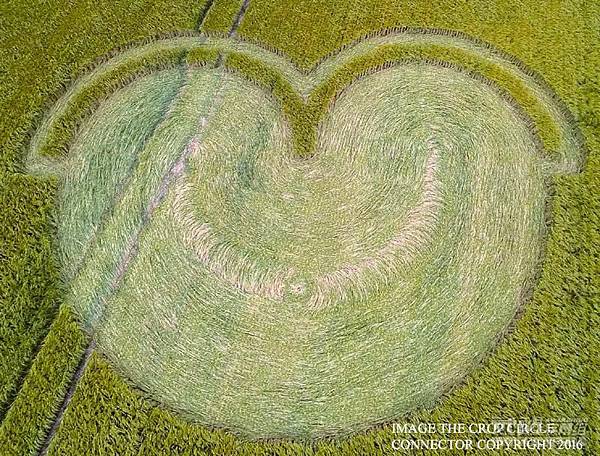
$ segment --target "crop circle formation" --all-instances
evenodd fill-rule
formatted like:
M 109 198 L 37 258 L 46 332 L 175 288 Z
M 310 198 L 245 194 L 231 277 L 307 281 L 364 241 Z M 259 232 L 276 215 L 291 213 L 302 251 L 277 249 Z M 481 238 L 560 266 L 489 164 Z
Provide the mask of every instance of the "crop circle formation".
M 163 404 L 203 424 L 225 427 L 249 437 L 314 437 L 354 431 L 432 403 L 489 352 L 514 315 L 534 277 L 542 246 L 548 163 L 521 109 L 502 90 L 458 67 L 431 61 L 404 61 L 363 73 L 339 89 L 321 116 L 311 118 L 316 137 L 310 157 L 299 157 L 294 151 L 294 127 L 280 101 L 265 87 L 222 65 L 180 62 L 139 75 L 104 99 L 78 126 L 58 167 L 62 177 L 59 210 L 59 244 L 69 302 L 102 351 L 123 375 Z M 65 102 L 51 113 L 34 146 L 43 143 Z M 310 76 L 280 72 L 298 92 Z M 315 87 L 305 83 L 304 101 Z M 266 51 L 256 50 L 254 57 L 265 60 Z M 244 53 L 253 47 L 239 44 Z

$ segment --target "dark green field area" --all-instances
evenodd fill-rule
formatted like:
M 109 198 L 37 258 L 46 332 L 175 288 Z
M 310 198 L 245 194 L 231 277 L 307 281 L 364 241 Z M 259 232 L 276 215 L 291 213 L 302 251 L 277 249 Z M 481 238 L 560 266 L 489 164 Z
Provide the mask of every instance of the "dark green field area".
M 305 73 L 331 54 L 365 36 L 396 28 L 440 29 L 461 32 L 520 60 L 524 67 L 539 74 L 567 106 L 584 137 L 586 157 L 581 173 L 553 177 L 547 211 L 548 225 L 545 253 L 537 283 L 507 335 L 488 358 L 435 406 L 400 418 L 397 422 L 486 422 L 506 418 L 580 419 L 588 421 L 585 450 L 542 453 L 600 455 L 600 131 L 600 3 L 589 1 L 424 1 L 342 0 L 248 1 L 79 1 L 53 0 L 28 2 L 9 0 L 0 5 L 0 357 L 0 455 L 168 455 L 327 455 L 404 454 L 391 448 L 393 438 L 423 437 L 416 435 L 395 436 L 390 426 L 380 425 L 349 437 L 302 442 L 288 440 L 248 441 L 229 432 L 195 425 L 156 403 L 117 373 L 90 342 L 64 301 L 67 285 L 62 280 L 56 252 L 56 216 L 57 179 L 28 175 L 25 161 L 30 141 L 43 116 L 72 83 L 108 57 L 156 38 L 204 33 L 212 37 L 231 36 L 254 43 L 287 57 Z M 274 75 L 231 53 L 223 64 L 243 67 L 257 83 L 268 87 L 289 112 L 298 150 L 310 150 L 314 132 L 305 126 L 315 119 L 301 119 L 298 98 Z M 558 137 L 528 93 L 491 68 L 482 68 L 457 54 L 452 61 L 513 88 L 528 115 L 538 123 L 540 140 L 550 152 Z M 69 136 L 104 94 L 99 92 L 62 124 L 56 150 L 69 143 Z M 443 53 L 425 48 L 410 58 L 439 58 Z M 316 116 L 327 107 L 316 95 L 310 116 Z M 196 62 L 215 61 L 215 54 L 196 55 Z M 334 90 L 320 95 L 327 102 L 338 88 Z M 422 450 L 405 454 L 439 454 Z M 518 454 L 543 454 L 536 450 L 527 450 Z M 337 83 L 344 87 L 344 72 Z

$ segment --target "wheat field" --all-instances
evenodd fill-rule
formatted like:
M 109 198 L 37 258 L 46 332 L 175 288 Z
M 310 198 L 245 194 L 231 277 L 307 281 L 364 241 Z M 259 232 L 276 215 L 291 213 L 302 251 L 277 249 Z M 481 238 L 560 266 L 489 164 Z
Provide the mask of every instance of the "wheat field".
M 68 289 L 67 300 L 101 351 L 125 378 L 169 408 L 205 425 L 223 427 L 252 438 L 279 437 L 310 438 L 351 433 L 433 403 L 487 355 L 510 323 L 532 285 L 542 250 L 547 180 L 551 172 L 575 170 L 579 159 L 578 143 L 555 100 L 511 62 L 460 38 L 432 36 L 423 39 L 465 48 L 504 67 L 532 89 L 562 135 L 555 156 L 545 155 L 531 121 L 506 90 L 453 64 L 436 61 L 401 61 L 360 74 L 338 91 L 314 126 L 317 140 L 311 157 L 295 155 L 290 122 L 276 97 L 241 73 L 221 66 L 180 64 L 142 76 L 109 96 L 79 128 L 67 158 L 45 158 L 36 152 L 78 88 L 77 84 L 55 105 L 33 141 L 29 167 L 36 172 L 59 172 L 62 184 L 59 199 L 59 240 L 63 277 Z M 330 57 L 312 72 L 304 75 L 279 56 L 251 44 L 217 38 L 178 37 L 127 51 L 98 68 L 79 84 L 91 84 L 95 74 L 156 47 L 205 46 L 228 52 L 245 52 L 275 68 L 306 101 L 343 63 L 384 46 L 416 41 L 414 33 L 369 39 Z

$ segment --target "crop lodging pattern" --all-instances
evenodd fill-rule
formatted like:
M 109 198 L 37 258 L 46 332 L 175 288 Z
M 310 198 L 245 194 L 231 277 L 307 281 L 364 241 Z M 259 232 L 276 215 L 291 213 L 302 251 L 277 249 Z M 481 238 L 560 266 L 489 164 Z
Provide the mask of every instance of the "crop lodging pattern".
M 17 300 L 1 329 L 6 343 L 0 387 L 0 454 L 388 454 L 391 420 L 464 421 L 505 416 L 593 416 L 593 372 L 582 368 L 595 350 L 593 328 L 593 244 L 588 235 L 598 203 L 591 171 L 597 165 L 594 129 L 594 80 L 587 71 L 557 74 L 555 60 L 570 68 L 580 57 L 568 51 L 587 43 L 585 21 L 593 7 L 577 5 L 577 17 L 566 8 L 525 8 L 540 27 L 515 41 L 514 30 L 528 29 L 509 0 L 494 7 L 510 26 L 496 29 L 480 17 L 482 5 L 444 7 L 399 9 L 395 2 L 281 2 L 210 0 L 186 6 L 159 20 L 150 13 L 138 24 L 118 19 L 133 16 L 117 6 L 104 20 L 115 30 L 109 38 L 93 33 L 95 22 L 74 20 L 94 11 L 84 2 L 48 17 L 49 28 L 73 18 L 73 45 L 56 54 L 52 40 L 48 44 L 49 60 L 30 74 L 43 95 L 67 87 L 55 100 L 11 89 L 10 75 L 29 58 L 17 59 L 0 76 L 18 116 L 4 121 L 1 195 L 18 225 L 6 232 L 0 274 Z M 15 49 L 27 48 L 10 27 L 2 40 Z M 58 301 L 62 304 L 42 344 L 34 351 Z M 553 49 L 554 59 L 541 58 L 539 41 Z M 597 443 L 592 418 L 588 443 L 590 454 Z M 555 43 L 550 32 L 561 27 L 568 31 Z M 89 34 L 89 45 L 76 37 Z
M 310 73 L 301 73 L 285 59 L 257 46 L 227 38 L 182 37 L 163 40 L 126 51 L 93 70 L 59 100 L 33 138 L 29 161 L 32 172 L 60 174 L 58 234 L 68 306 L 73 309 L 98 348 L 125 377 L 169 408 L 205 425 L 218 425 L 252 438 L 279 437 L 309 438 L 353 432 L 431 403 L 457 382 L 492 349 L 530 290 L 541 253 L 547 180 L 550 174 L 577 171 L 580 161 L 580 140 L 563 106 L 534 77 L 492 49 L 460 37 L 406 31 L 366 40 L 326 60 Z M 513 87 L 529 86 L 537 104 L 529 108 L 553 127 L 544 137 L 555 139 L 555 150 L 545 152 L 536 124 L 511 93 Z M 106 96 L 87 117 L 83 114 L 89 92 Z M 506 87 L 467 66 L 505 75 Z M 439 59 L 443 45 L 455 61 Z M 110 82 L 117 77 L 129 82 L 121 88 Z

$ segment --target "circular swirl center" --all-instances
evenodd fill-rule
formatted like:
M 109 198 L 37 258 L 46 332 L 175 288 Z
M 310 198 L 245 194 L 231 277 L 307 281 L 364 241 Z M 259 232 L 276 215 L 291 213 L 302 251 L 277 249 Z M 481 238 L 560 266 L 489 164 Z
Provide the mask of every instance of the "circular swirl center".
M 70 302 L 96 336 L 97 344 L 121 372 L 166 405 L 205 424 L 225 426 L 252 437 L 311 437 L 356 429 L 434 402 L 445 389 L 459 381 L 492 345 L 514 315 L 537 258 L 543 224 L 544 186 L 534 140 L 516 110 L 493 88 L 457 70 L 436 65 L 411 63 L 393 67 L 363 78 L 344 89 L 320 124 L 315 156 L 305 160 L 293 159 L 289 127 L 277 103 L 263 90 L 235 74 L 218 69 L 192 67 L 158 71 L 133 82 L 113 95 L 87 120 L 73 145 L 61 199 L 59 232 L 66 278 L 70 281 Z

